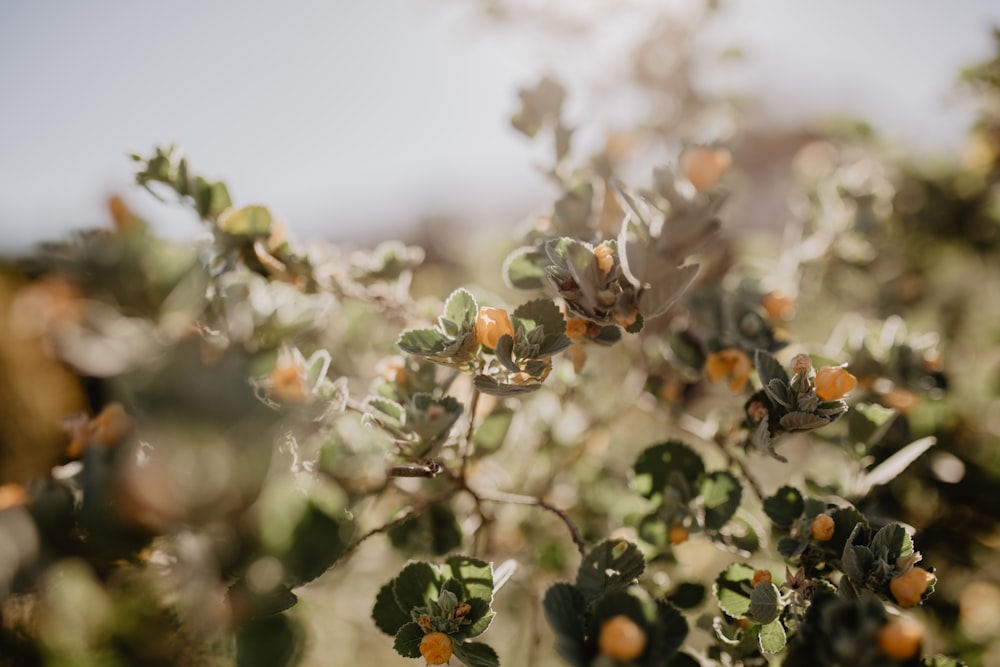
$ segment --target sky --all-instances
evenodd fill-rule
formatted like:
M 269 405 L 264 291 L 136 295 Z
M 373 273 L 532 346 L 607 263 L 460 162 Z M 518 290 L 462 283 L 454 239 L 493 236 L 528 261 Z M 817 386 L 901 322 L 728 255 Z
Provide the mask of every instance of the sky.
M 189 215 L 164 208 L 131 187 L 132 169 L 127 150 L 147 151 L 158 142 L 177 142 L 202 172 L 228 182 L 237 204 L 266 203 L 300 235 L 335 239 L 387 235 L 426 216 L 455 214 L 492 223 L 513 224 L 553 194 L 537 171 L 538 152 L 510 128 L 508 120 L 516 105 L 516 90 L 553 71 L 572 81 L 619 57 L 620 38 L 562 43 L 529 26 L 497 26 L 483 19 L 474 0 L 263 1 L 183 0 L 161 3 L 120 0 L 5 0 L 0 6 L 0 253 L 15 252 L 71 229 L 106 223 L 103 201 L 117 191 L 168 235 L 188 235 L 198 228 Z M 706 35 L 707 43 L 739 45 L 747 62 L 715 84 L 758 99 L 756 106 L 782 122 L 799 123 L 834 113 L 866 116 L 890 138 L 930 152 L 951 150 L 959 141 L 970 112 L 948 99 L 958 68 L 990 55 L 990 27 L 1000 24 L 1000 3 L 990 0 L 945 3 L 932 0 L 841 0 L 833 4 L 778 0 L 753 3 L 730 0 L 721 20 Z M 549 0 L 585 14 L 596 0 Z

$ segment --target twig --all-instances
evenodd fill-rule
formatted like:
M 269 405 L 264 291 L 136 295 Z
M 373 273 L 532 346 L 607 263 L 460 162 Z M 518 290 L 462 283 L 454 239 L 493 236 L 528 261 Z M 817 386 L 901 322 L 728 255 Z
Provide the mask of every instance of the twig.
M 445 502 L 454 496 L 461 488 L 456 486 L 440 494 L 424 500 L 410 507 L 394 519 L 380 526 L 370 530 L 355 540 L 345 549 L 344 556 L 349 555 L 359 547 L 361 543 L 376 535 L 387 532 L 392 529 L 421 514 L 437 503 Z
M 556 515 L 567 526 L 573 541 L 581 555 L 585 555 L 587 546 L 578 529 L 574 523 L 564 511 L 554 506 L 544 499 L 531 496 L 501 492 L 474 492 L 470 489 L 466 488 L 477 500 L 534 506 L 540 507 Z
M 475 424 L 475 416 L 481 392 L 477 388 L 473 387 L 473 391 L 469 406 L 469 420 L 468 427 L 463 440 L 460 444 L 460 464 L 458 476 L 464 483 L 469 458 L 472 453 L 472 440 Z

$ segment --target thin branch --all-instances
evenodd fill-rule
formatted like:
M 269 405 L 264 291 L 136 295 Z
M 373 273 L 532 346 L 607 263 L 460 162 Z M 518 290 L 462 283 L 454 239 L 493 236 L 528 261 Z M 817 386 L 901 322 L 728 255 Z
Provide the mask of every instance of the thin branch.
M 394 519 L 365 533 L 354 541 L 345 549 L 344 556 L 351 554 L 364 542 L 373 536 L 384 533 L 427 511 L 433 505 L 450 500 L 461 488 L 456 486 L 438 495 L 431 497 L 411 506 L 401 514 Z
M 574 523 L 564 511 L 554 506 L 544 499 L 531 496 L 501 492 L 480 492 L 476 493 L 467 488 L 466 490 L 473 494 L 478 500 L 516 504 L 540 507 L 556 515 L 567 526 L 573 541 L 581 555 L 585 555 L 587 546 L 578 529 Z
M 458 475 L 460 479 L 464 481 L 469 458 L 472 453 L 472 438 L 474 433 L 476 412 L 481 392 L 473 386 L 473 391 L 469 406 L 469 423 L 464 437 L 460 445 L 460 465 Z

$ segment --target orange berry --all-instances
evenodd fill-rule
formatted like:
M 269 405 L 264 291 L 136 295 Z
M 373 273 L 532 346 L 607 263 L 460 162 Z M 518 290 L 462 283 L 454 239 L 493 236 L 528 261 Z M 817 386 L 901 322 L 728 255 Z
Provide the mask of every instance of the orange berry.
M 690 534 L 688 529 L 680 523 L 674 525 L 670 528 L 669 535 L 670 544 L 679 544 L 688 540 Z
M 832 539 L 835 529 L 835 523 L 831 516 L 824 514 L 820 514 L 815 517 L 811 524 L 811 533 L 814 540 L 821 541 L 828 541 Z
M 890 592 L 898 604 L 903 607 L 911 607 L 919 603 L 931 582 L 935 580 L 935 576 L 926 570 L 916 567 L 911 568 L 890 581 Z
M 880 628 L 878 635 L 878 642 L 880 650 L 884 656 L 894 660 L 904 661 L 915 657 L 919 652 L 924 633 L 924 628 L 920 623 L 907 617 L 900 617 L 889 622 Z
M 485 307 L 479 309 L 475 324 L 475 330 L 478 341 L 487 348 L 495 349 L 500 337 L 505 334 L 514 337 L 514 329 L 507 311 L 499 308 Z
M 840 399 L 854 389 L 858 383 L 857 378 L 842 367 L 823 367 L 817 371 L 815 379 L 815 386 L 817 394 L 821 400 L 827 401 Z
M 602 624 L 598 640 L 599 651 L 611 659 L 621 662 L 627 662 L 633 660 L 641 655 L 645 648 L 647 641 L 646 633 L 633 621 L 625 615 L 618 615 L 609 619 Z
M 603 274 L 608 275 L 613 268 L 615 260 L 612 249 L 608 246 L 604 245 L 600 245 L 593 250 L 597 261 L 598 267 Z
M 449 662 L 452 655 L 452 642 L 450 637 L 444 633 L 440 632 L 432 632 L 427 634 L 422 638 L 419 648 L 420 653 L 425 659 L 428 665 L 440 665 Z
M 586 337 L 588 328 L 588 321 L 582 318 L 577 318 L 569 318 L 566 322 L 566 335 L 574 342 L 579 342 Z
M 703 191 L 717 182 L 732 163 L 732 156 L 729 150 L 723 148 L 701 147 L 690 147 L 684 151 L 680 157 L 679 164 L 680 174 L 692 184 L 698 192 Z
M 754 587 L 761 583 L 768 584 L 772 584 L 772 576 L 769 570 L 755 570 L 752 578 L 751 585 Z

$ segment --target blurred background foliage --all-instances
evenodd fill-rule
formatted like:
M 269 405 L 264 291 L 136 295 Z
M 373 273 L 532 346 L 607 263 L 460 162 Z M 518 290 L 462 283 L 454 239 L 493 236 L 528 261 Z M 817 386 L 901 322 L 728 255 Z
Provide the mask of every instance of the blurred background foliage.
M 542 614 L 542 597 L 553 582 L 573 578 L 579 550 L 560 517 L 530 499 L 564 509 L 589 546 L 611 537 L 638 540 L 654 505 L 634 489 L 636 459 L 650 445 L 678 438 L 697 451 L 712 471 L 749 469 L 767 496 L 784 484 L 851 500 L 868 516 L 912 525 L 926 564 L 938 569 L 936 591 L 916 613 L 928 628 L 925 653 L 949 653 L 973 665 L 1000 665 L 1000 495 L 1000 358 L 998 354 L 1000 261 L 1000 56 L 962 72 L 962 89 L 980 108 L 963 154 L 928 161 L 884 143 L 862 123 L 843 123 L 770 137 L 740 129 L 738 100 L 707 93 L 699 84 L 690 42 L 715 11 L 710 5 L 693 24 L 658 15 L 645 36 L 630 46 L 634 68 L 602 93 L 609 107 L 619 95 L 640 99 L 639 115 L 595 138 L 566 117 L 576 91 L 541 75 L 513 104 L 512 127 L 538 144 L 539 167 L 556 192 L 553 205 L 517 226 L 427 227 L 423 237 L 361 249 L 301 240 L 269 210 L 254 205 L 235 208 L 224 183 L 200 176 L 177 149 L 135 155 L 139 185 L 195 211 L 207 234 L 195 244 L 165 241 L 121 199 L 110 200 L 108 224 L 5 261 L 0 278 L 0 597 L 0 665 L 397 664 L 402 660 L 369 617 L 377 593 L 413 557 L 433 561 L 458 552 L 520 566 L 493 602 L 497 616 L 486 638 L 505 664 L 560 665 Z M 651 197 L 670 198 L 666 163 L 700 191 L 698 173 L 733 193 L 722 209 L 722 231 L 699 229 L 701 272 L 678 304 L 616 345 L 579 344 L 557 357 L 542 389 L 528 396 L 482 396 L 470 405 L 468 378 L 398 354 L 399 332 L 435 321 L 446 295 L 464 284 L 481 305 L 518 304 L 527 297 L 503 281 L 504 260 L 514 249 L 565 234 L 595 243 L 615 237 L 626 207 L 614 191 L 620 178 Z M 713 352 L 762 349 L 846 363 L 859 381 L 847 416 L 825 430 L 785 437 L 778 449 L 788 464 L 759 455 L 742 438 L 750 388 L 708 381 L 704 363 Z M 784 567 L 751 491 L 728 529 L 669 544 L 645 541 L 646 587 L 683 608 L 692 630 L 684 647 L 701 657 L 711 655 L 715 601 L 705 592 L 723 569 L 762 546 L 753 561 L 780 574 Z M 497 493 L 468 494 L 406 453 L 414 438 L 376 408 L 404 406 L 422 444 L 435 439 L 446 464 L 456 463 L 465 428 L 473 436 L 467 484 Z M 781 168 L 785 206 L 762 208 L 761 171 Z M 910 465 L 883 466 L 897 451 L 931 436 L 937 444 Z M 483 9 L 506 22 L 539 20 L 522 6 L 488 1 Z M 712 157 L 705 164 L 684 163 L 696 146 Z

